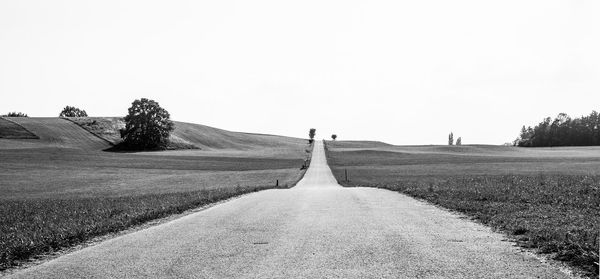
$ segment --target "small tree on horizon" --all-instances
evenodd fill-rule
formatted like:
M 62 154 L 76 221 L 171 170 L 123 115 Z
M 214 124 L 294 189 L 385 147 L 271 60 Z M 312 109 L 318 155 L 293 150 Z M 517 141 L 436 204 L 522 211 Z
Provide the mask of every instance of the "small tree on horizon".
M 454 144 L 454 137 L 452 132 L 451 132 L 448 137 L 448 145 L 450 145 L 450 146 Z
M 24 113 L 20 112 L 10 112 L 7 114 L 2 116 L 9 117 L 28 117 L 28 115 Z
M 66 106 L 61 112 L 59 115 L 59 117 L 86 117 L 88 116 L 85 110 L 82 110 L 76 107 L 72 106 Z
M 315 134 L 316 136 L 316 129 L 314 128 L 310 128 L 309 133 L 309 143 L 312 143 L 314 140 Z
M 334 142 L 337 138 L 337 135 L 336 134 L 332 134 L 331 137 Z
M 462 138 L 460 137 L 458 137 L 456 141 L 456 144 L 457 146 L 462 145 Z
M 155 101 L 144 98 L 134 101 L 128 111 L 128 115 L 124 118 L 126 125 L 125 129 L 122 131 L 121 136 L 124 139 L 124 143 L 128 148 L 140 150 L 162 148 L 166 148 L 169 142 L 169 135 L 174 129 L 174 125 L 170 118 L 170 114 Z

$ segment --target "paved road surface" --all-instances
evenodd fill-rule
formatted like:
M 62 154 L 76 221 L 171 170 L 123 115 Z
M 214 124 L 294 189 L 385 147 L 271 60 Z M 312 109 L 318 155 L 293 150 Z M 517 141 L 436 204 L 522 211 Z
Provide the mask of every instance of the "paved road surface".
M 12 276 L 16 278 L 252 278 L 568 278 L 562 272 L 520 252 L 498 234 L 492 233 L 488 228 L 460 218 L 456 215 L 396 193 L 385 190 L 368 188 L 343 188 L 337 184 L 325 160 L 322 143 L 316 142 L 312 163 L 304 179 L 293 189 L 264 191 L 248 195 L 181 218 L 171 222 L 112 239 L 25 270 Z

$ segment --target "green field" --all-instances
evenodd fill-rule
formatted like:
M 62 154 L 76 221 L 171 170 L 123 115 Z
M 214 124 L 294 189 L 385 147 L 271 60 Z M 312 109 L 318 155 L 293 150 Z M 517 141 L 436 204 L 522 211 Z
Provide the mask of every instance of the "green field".
M 600 229 L 600 147 L 524 148 L 497 146 L 395 146 L 377 142 L 334 142 L 328 141 L 326 145 L 328 161 L 337 180 L 344 186 L 378 187 L 396 191 L 434 203 L 449 209 L 464 213 L 498 230 L 510 235 L 522 246 L 536 249 L 541 253 L 547 253 L 556 259 L 567 262 L 584 273 L 589 275 L 597 273 L 598 252 L 598 233 Z
M 303 173 L 300 168 L 308 154 L 306 140 L 284 137 L 230 132 L 199 125 L 176 122 L 176 135 L 201 146 L 201 150 L 178 150 L 155 152 L 123 153 L 101 151 L 111 146 L 110 142 L 84 129 L 71 121 L 57 118 L 22 118 L 15 121 L 40 139 L 16 139 L 0 138 L 0 213 L 0 270 L 16 265 L 33 257 L 74 245 L 98 236 L 118 231 L 155 219 L 242 194 L 275 187 L 284 188 L 293 186 L 301 177 Z M 214 138 L 215 134 L 194 134 L 213 129 L 230 138 L 226 144 Z

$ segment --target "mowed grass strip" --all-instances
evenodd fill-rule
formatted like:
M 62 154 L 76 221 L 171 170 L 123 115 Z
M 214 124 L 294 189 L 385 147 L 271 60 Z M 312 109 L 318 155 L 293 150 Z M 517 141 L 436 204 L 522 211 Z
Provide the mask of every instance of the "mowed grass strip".
M 598 247 L 600 224 L 600 164 L 596 158 L 579 156 L 579 148 L 572 156 L 558 148 L 554 149 L 562 156 L 555 156 L 546 150 L 527 150 L 521 158 L 518 150 L 511 149 L 503 155 L 494 151 L 494 156 L 486 156 L 481 153 L 451 155 L 447 152 L 440 154 L 419 151 L 412 153 L 409 147 L 398 148 L 392 147 L 387 150 L 360 150 L 350 148 L 357 143 L 347 145 L 342 142 L 328 143 L 327 158 L 336 178 L 344 186 L 378 187 L 400 192 L 471 216 L 485 224 L 509 234 L 522 246 L 537 249 L 542 253 L 552 253 L 554 258 L 570 263 L 589 276 L 597 275 Z M 597 153 L 597 148 L 590 148 L 589 154 Z M 345 181 L 346 170 L 349 175 L 349 181 Z M 540 152 L 537 157 L 531 152 Z
M 174 214 L 246 193 L 273 188 L 273 184 L 262 186 L 217 188 L 178 193 L 154 194 L 135 196 L 60 199 L 36 199 L 0 201 L 0 238 L 0 270 L 6 269 L 34 256 L 59 250 L 108 233 L 117 232 L 148 221 Z
M 74 148 L 85 150 L 101 150 L 110 147 L 110 144 L 78 126 L 78 125 L 64 119 L 49 117 L 14 117 L 9 119 L 18 124 L 39 137 L 39 140 L 36 141 L 39 147 Z M 4 147 L 0 145 L 0 150 Z
M 16 123 L 7 119 L 0 117 L 0 138 L 11 139 L 38 139 L 40 138 L 23 127 Z

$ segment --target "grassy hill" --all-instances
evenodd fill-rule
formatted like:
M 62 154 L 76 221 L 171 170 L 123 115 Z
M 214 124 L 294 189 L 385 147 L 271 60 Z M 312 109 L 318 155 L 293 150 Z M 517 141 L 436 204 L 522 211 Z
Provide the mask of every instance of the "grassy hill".
M 0 149 L 31 148 L 46 148 L 50 147 L 73 148 L 91 151 L 108 149 L 121 141 L 119 129 L 125 127 L 122 118 L 112 117 L 58 118 L 16 117 L 0 119 Z M 290 137 L 227 131 L 203 125 L 175 121 L 175 129 L 171 135 L 173 149 L 183 149 L 198 148 L 193 152 L 184 153 L 171 151 L 159 152 L 153 152 L 153 154 L 169 155 L 230 156 L 244 156 L 248 155 L 265 157 L 292 156 L 296 158 L 304 158 L 305 140 Z M 11 137 L 1 137 L 2 133 L 15 135 Z
M 181 140 L 199 147 L 203 151 L 193 151 L 193 153 L 205 153 L 210 154 L 231 155 L 249 153 L 255 154 L 257 156 L 272 156 L 278 154 L 286 154 L 286 156 L 296 156 L 303 153 L 302 158 L 305 156 L 304 151 L 307 140 L 303 139 L 272 135 L 237 132 L 232 132 L 203 125 L 181 122 L 175 122 L 175 129 L 171 137 L 176 141 Z M 174 155 L 174 152 L 169 153 Z
M 0 138 L 9 139 L 38 139 L 38 137 L 20 125 L 10 120 L 0 117 Z
M 17 124 L 39 137 L 38 139 L 4 139 L 0 140 L 0 149 L 29 148 L 46 148 L 50 147 L 73 148 L 88 150 L 101 150 L 110 147 L 110 144 L 88 132 L 77 125 L 71 122 L 58 118 L 41 118 L 19 117 L 5 118 Z

